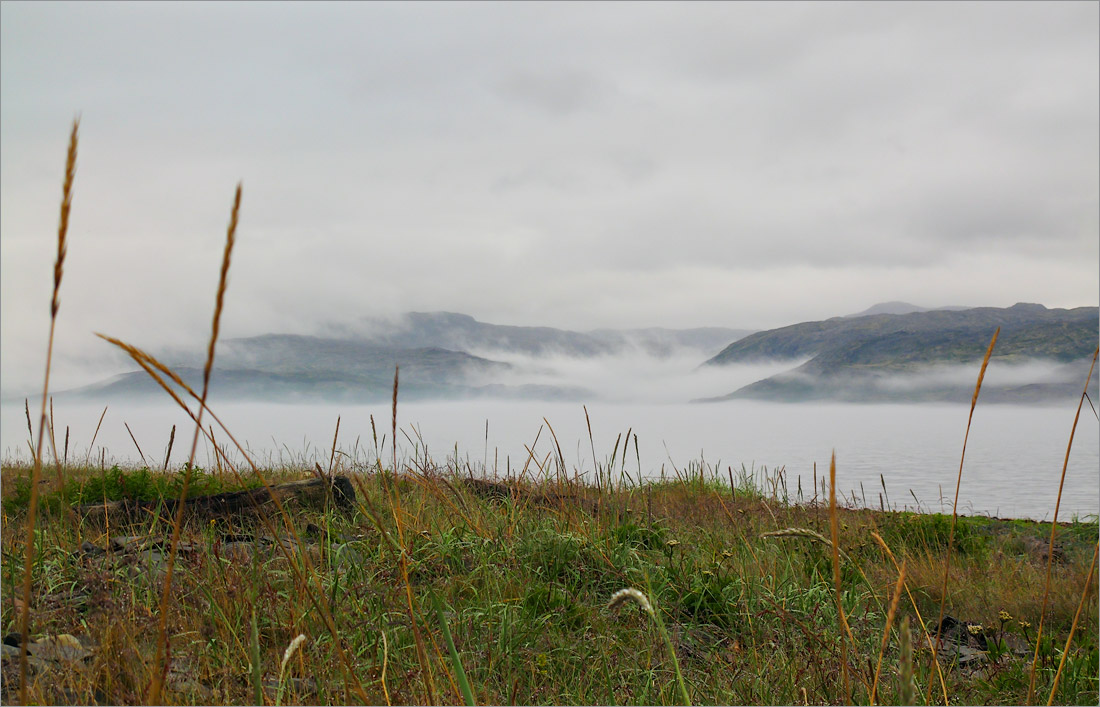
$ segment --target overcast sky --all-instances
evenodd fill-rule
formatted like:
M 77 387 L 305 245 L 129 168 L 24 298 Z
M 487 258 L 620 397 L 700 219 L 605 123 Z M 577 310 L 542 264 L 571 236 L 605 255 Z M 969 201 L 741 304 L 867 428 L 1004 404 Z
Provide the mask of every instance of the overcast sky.
M 3 2 L 0 29 L 0 217 L 3 385 L 10 390 L 26 375 L 42 375 L 65 146 L 71 119 L 81 114 L 81 143 L 56 349 L 62 378 L 107 351 L 90 333 L 99 330 L 145 347 L 206 341 L 234 186 L 244 180 L 241 223 L 232 268 L 222 335 L 316 331 L 324 323 L 405 311 L 457 310 L 490 322 L 575 328 L 647 326 L 765 328 L 859 311 L 877 302 L 899 299 L 926 306 L 1040 303 L 1056 308 L 1097 304 L 1100 277 L 1100 3 L 980 3 L 410 3 L 87 3 Z

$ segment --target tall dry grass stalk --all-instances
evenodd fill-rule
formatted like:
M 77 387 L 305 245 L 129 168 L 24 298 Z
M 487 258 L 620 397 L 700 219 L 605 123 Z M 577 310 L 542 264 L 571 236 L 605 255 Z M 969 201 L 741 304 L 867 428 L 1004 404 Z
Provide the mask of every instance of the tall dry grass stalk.
M 180 534 L 194 461 L 200 435 L 202 418 L 209 389 L 209 382 L 214 360 L 216 343 L 218 338 L 229 269 L 238 226 L 242 187 L 240 182 L 237 186 L 231 213 L 217 290 L 211 337 L 209 341 L 206 360 L 203 371 L 203 385 L 190 454 L 173 525 L 160 604 L 157 638 L 157 649 L 153 672 L 146 698 L 148 704 L 161 704 L 161 692 L 168 669 L 167 622 L 168 604 Z
M 916 616 L 924 636 L 928 637 L 930 633 L 921 615 L 919 607 L 908 586 L 908 582 L 903 582 L 903 586 L 909 599 L 912 608 Z M 877 532 L 872 531 L 871 536 L 879 545 L 890 560 L 896 571 L 901 572 L 901 567 L 898 563 L 895 556 L 883 539 Z M 938 660 L 934 664 L 935 671 L 939 679 L 943 694 L 945 705 L 949 704 L 946 685 Z M 907 628 L 908 626 L 908 616 L 904 621 Z M 930 646 L 933 642 L 928 638 Z
M 50 321 L 38 437 L 35 447 L 27 522 L 27 530 L 22 599 L 23 604 L 20 616 L 20 682 L 19 699 L 21 704 L 27 704 L 28 650 L 28 633 L 35 532 L 37 520 L 38 490 L 42 464 L 41 451 L 46 422 L 46 405 L 49 394 L 49 383 L 56 322 L 60 304 L 59 293 L 67 247 L 67 237 L 73 192 L 79 136 L 79 117 L 73 121 L 67 153 L 58 231 L 57 252 L 54 268 L 54 282 L 50 308 Z M 59 488 L 62 481 L 58 466 L 58 478 Z
M 792 527 L 773 531 L 765 532 L 760 534 L 760 538 L 768 538 L 797 537 L 804 538 L 816 541 L 830 548 L 830 550 L 836 550 L 841 558 L 846 562 L 851 563 L 850 557 L 841 549 L 836 547 L 833 542 L 819 533 L 811 529 L 805 528 Z
M 850 685 L 847 656 L 848 646 L 847 641 L 851 634 L 844 612 L 841 599 L 841 581 L 839 547 L 839 527 L 836 500 L 835 482 L 836 474 L 836 455 L 834 450 L 832 454 L 830 466 L 830 504 L 829 508 L 835 596 L 839 620 L 844 631 L 841 638 L 841 668 L 845 702 L 850 702 Z
M 171 431 L 164 462 L 162 470 L 166 471 L 168 466 L 174 442 L 176 430 L 176 425 L 173 424 Z
M 874 705 L 879 681 L 884 654 L 887 646 L 892 625 L 897 608 L 905 582 L 905 566 L 904 562 L 899 572 L 898 579 L 892 596 L 887 615 L 876 668 L 869 701 L 869 705 Z
M 94 448 L 94 443 L 97 437 L 103 420 L 108 408 L 109 407 L 105 405 L 104 409 L 98 421 L 86 454 L 86 458 L 84 464 L 85 468 L 89 465 L 91 453 Z
M 128 433 L 137 450 L 142 461 L 143 465 L 148 466 L 148 463 L 144 456 L 139 444 L 136 439 L 132 431 L 129 427 L 128 423 L 124 422 L 124 426 Z
M 391 441 L 392 460 L 391 473 L 395 475 L 397 470 L 396 457 L 397 425 L 397 408 L 399 384 L 399 365 L 395 367 L 395 371 L 392 394 Z
M 937 631 L 933 647 L 931 659 L 934 663 L 937 659 L 937 653 L 942 641 L 942 624 L 947 596 L 950 563 L 957 521 L 958 500 L 966 448 L 976 404 L 990 359 L 1000 332 L 999 326 L 992 337 L 982 362 L 972 398 L 960 461 L 953 506 L 953 512 L 948 544 L 946 549 L 939 615 L 936 625 Z M 930 679 L 926 699 L 930 700 L 933 684 Z
M 1060 506 L 1066 473 L 1077 426 L 1084 401 L 1087 397 L 1087 390 L 1093 374 L 1100 349 L 1098 346 L 1094 353 L 1084 387 L 1074 419 L 1062 469 L 1054 513 L 1051 526 L 1051 534 L 1047 553 L 1048 557 L 1043 598 L 1041 606 L 1040 616 L 1035 643 L 1035 651 L 1030 669 L 1029 688 L 1026 703 L 1031 704 L 1034 694 L 1038 656 L 1044 624 L 1045 612 L 1049 597 L 1055 540 Z
M 333 473 L 333 468 L 334 464 L 341 418 L 338 414 L 335 428 L 331 454 L 330 455 L 330 460 L 328 468 L 328 476 L 331 477 Z
M 1100 555 L 1100 540 L 1094 546 L 1094 555 L 1087 573 L 1082 591 L 1081 598 L 1074 617 L 1069 634 L 1066 641 L 1053 682 L 1047 705 L 1052 705 L 1070 648 L 1077 625 L 1089 592 L 1089 588 L 1096 568 L 1097 560 Z
M 900 663 L 899 670 L 900 676 L 899 705 L 913 705 L 915 701 L 914 665 L 912 643 L 910 629 L 909 617 L 905 615 L 899 627 L 900 635 Z M 945 693 L 945 705 L 948 704 Z
M 61 462 L 58 454 L 56 441 L 54 421 L 53 396 L 49 396 L 49 414 L 48 429 L 52 455 L 55 463 L 56 475 L 56 481 L 59 489 L 63 484 Z

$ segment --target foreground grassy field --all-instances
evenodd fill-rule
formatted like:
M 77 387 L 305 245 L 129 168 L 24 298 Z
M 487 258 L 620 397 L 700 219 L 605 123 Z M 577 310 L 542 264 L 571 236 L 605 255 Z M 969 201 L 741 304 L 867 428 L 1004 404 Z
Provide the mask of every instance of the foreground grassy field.
M 876 702 L 1024 704 L 1043 603 L 1050 524 L 961 517 L 952 539 L 950 516 L 844 509 L 838 511 L 840 602 L 851 634 L 844 630 L 838 610 L 828 504 L 789 505 L 764 490 L 778 485 L 688 470 L 675 482 L 611 488 L 552 482 L 476 486 L 454 470 L 418 463 L 396 477 L 384 470 L 353 470 L 356 504 L 349 511 L 297 509 L 256 520 L 193 518 L 184 525 L 167 613 L 170 659 L 162 700 L 180 704 L 476 703 L 491 704 L 666 704 L 832 704 Z M 153 676 L 170 521 L 149 516 L 125 526 L 100 524 L 70 512 L 70 504 L 126 496 L 152 498 L 178 490 L 178 475 L 66 468 L 62 488 L 47 470 L 36 537 L 29 640 L 39 646 L 31 667 L 30 698 L 43 703 L 140 703 Z M 1059 526 L 1032 701 L 1046 702 L 1064 656 L 1055 704 L 1096 704 L 1098 687 L 1095 521 Z M 29 468 L 3 468 L 3 627 L 17 632 Z M 952 548 L 945 612 L 963 627 L 933 661 L 921 623 L 936 627 L 948 546 Z M 240 488 L 241 480 L 225 472 L 198 472 L 192 483 L 193 494 Z M 19 682 L 18 649 L 5 648 L 3 702 L 16 701 Z M 637 588 L 652 605 L 651 616 L 637 599 L 608 603 L 623 588 Z M 309 471 L 284 469 L 264 472 L 270 483 L 309 477 Z M 902 563 L 906 573 L 893 617 L 891 606 Z M 1084 593 L 1083 607 L 1068 651 L 1064 648 Z

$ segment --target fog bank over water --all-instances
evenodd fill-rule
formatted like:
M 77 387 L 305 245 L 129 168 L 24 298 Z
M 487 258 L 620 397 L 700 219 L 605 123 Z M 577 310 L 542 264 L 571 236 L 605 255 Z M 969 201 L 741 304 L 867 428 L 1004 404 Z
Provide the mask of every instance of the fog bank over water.
M 557 452 L 547 424 L 553 428 L 569 471 L 584 474 L 593 470 L 593 454 L 602 465 L 610 459 L 616 442 L 630 430 L 631 444 L 624 468 L 621 442 L 615 467 L 635 477 L 670 476 L 701 460 L 725 479 L 731 469 L 786 468 L 789 498 L 797 501 L 800 482 L 804 501 L 813 497 L 812 482 L 815 463 L 819 480 L 827 477 L 830 452 L 837 451 L 838 487 L 846 497 L 877 507 L 884 478 L 890 506 L 915 508 L 914 494 L 923 510 L 950 510 L 969 407 L 964 404 L 891 405 L 819 403 L 796 405 L 741 401 L 710 405 L 647 402 L 587 403 L 592 432 L 591 442 L 582 404 L 487 400 L 398 403 L 398 459 L 430 458 L 440 465 L 453 461 L 456 451 L 463 469 L 504 473 L 524 468 L 530 447 L 539 463 Z M 960 495 L 960 512 L 1050 519 L 1053 513 L 1060 474 L 1076 404 L 1052 407 L 984 405 L 979 401 L 969 442 Z M 376 457 L 371 421 L 373 415 L 383 462 L 388 464 L 390 453 L 390 405 L 231 403 L 213 401 L 212 408 L 261 463 L 312 467 L 315 460 L 327 468 L 337 416 L 341 418 L 337 460 L 345 466 L 370 465 Z M 81 402 L 54 404 L 59 454 L 67 426 L 70 431 L 69 462 L 105 457 L 106 463 L 141 464 L 138 453 L 123 424 L 128 423 L 150 466 L 161 468 L 172 424 L 179 425 L 170 469 L 184 461 L 191 430 L 183 413 L 163 401 L 141 403 L 112 401 L 93 449 L 88 448 L 103 406 Z M 1077 428 L 1059 518 L 1100 513 L 1097 469 L 1100 465 L 1100 429 L 1087 404 Z M 5 459 L 27 459 L 27 425 L 22 405 L 0 405 L 0 431 Z M 196 463 L 207 468 L 215 466 L 209 445 L 202 447 Z M 655 397 L 663 392 L 659 381 L 647 390 Z M 215 430 L 220 445 L 228 440 Z
M 639 351 L 610 356 L 582 357 L 556 356 L 531 356 L 501 351 L 472 351 L 476 355 L 507 363 L 512 367 L 503 373 L 493 373 L 491 378 L 483 374 L 473 374 L 467 377 L 467 384 L 476 385 L 495 383 L 511 386 L 536 385 L 578 388 L 591 392 L 593 399 L 605 402 L 681 403 L 738 388 L 798 366 L 803 361 L 785 361 L 735 365 L 724 367 L 700 367 L 706 356 L 697 349 L 678 349 L 666 357 L 655 357 Z
M 751 399 L 800 403 L 817 400 L 866 403 L 967 403 L 972 398 L 981 362 L 922 365 L 864 366 L 853 365 L 835 370 L 822 370 L 817 358 L 806 364 L 753 383 L 717 399 Z M 990 361 L 981 390 L 982 401 L 986 404 L 1046 405 L 1051 406 L 1067 405 L 1079 400 L 1091 363 L 1088 359 L 1069 362 L 1036 359 L 1014 362 L 995 358 Z M 1093 399 L 1100 397 L 1100 381 L 1094 374 L 1089 382 L 1089 392 Z
M 989 364 L 982 386 L 1016 386 L 1050 384 L 1076 384 L 1079 389 L 1084 389 L 1085 381 L 1089 366 L 1089 361 L 1064 362 L 1038 359 L 1034 359 L 1016 363 L 1008 363 L 994 360 Z M 884 377 L 879 384 L 885 389 L 901 392 L 950 386 L 974 386 L 980 369 L 980 361 L 966 364 L 945 364 L 922 366 L 904 374 Z M 1097 381 L 1094 374 L 1092 384 Z

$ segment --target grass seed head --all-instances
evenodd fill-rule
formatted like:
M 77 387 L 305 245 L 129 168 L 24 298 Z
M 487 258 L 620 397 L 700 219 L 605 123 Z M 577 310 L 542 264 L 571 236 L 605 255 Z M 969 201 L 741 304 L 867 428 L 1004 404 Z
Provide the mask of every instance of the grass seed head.
M 632 601 L 636 602 L 643 609 L 650 615 L 654 614 L 653 608 L 647 596 L 642 592 L 633 588 L 625 588 L 616 592 L 611 598 L 608 604 L 609 611 L 615 611 L 620 607 Z

